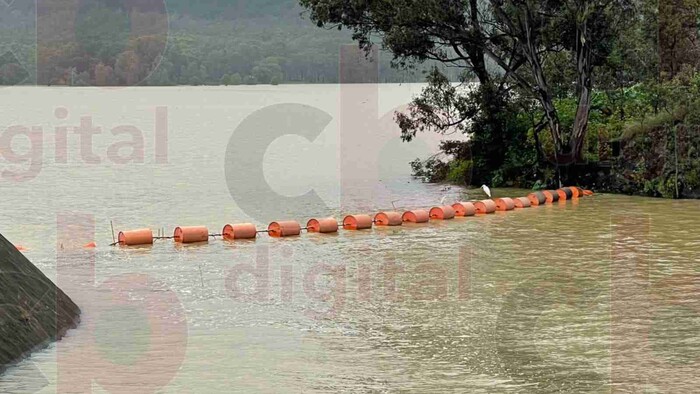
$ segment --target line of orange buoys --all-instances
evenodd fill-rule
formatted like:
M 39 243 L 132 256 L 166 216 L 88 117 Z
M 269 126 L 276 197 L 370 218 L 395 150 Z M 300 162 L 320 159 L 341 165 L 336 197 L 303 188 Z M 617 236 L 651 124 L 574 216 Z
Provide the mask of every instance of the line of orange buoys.
M 346 215 L 339 224 L 335 218 L 314 218 L 309 220 L 304 228 L 298 221 L 278 221 L 270 223 L 266 230 L 258 230 L 252 223 L 226 224 L 220 234 L 211 234 L 205 226 L 177 227 L 172 237 L 154 237 L 152 229 L 143 229 L 119 232 L 118 241 L 112 245 L 132 246 L 149 245 L 158 239 L 174 239 L 176 243 L 186 244 L 208 242 L 209 238 L 219 236 L 226 240 L 255 239 L 259 233 L 266 233 L 272 237 L 287 237 L 300 235 L 302 231 L 321 233 L 337 233 L 341 225 L 344 230 L 356 231 L 370 229 L 374 226 L 400 226 L 404 223 L 426 223 L 432 220 L 448 220 L 457 217 L 466 217 L 481 214 L 491 214 L 497 211 L 509 211 L 519 208 L 525 208 L 592 195 L 593 192 L 576 187 L 565 187 L 561 189 L 534 192 L 525 197 L 491 199 L 472 202 L 458 202 L 452 205 L 433 207 L 429 210 L 420 209 L 403 212 L 383 211 L 372 216 L 364 214 Z
M 370 229 L 374 226 L 400 226 L 404 223 L 427 223 L 431 220 L 448 220 L 457 217 L 466 217 L 478 215 L 491 214 L 497 211 L 509 211 L 519 208 L 525 208 L 592 195 L 592 191 L 574 187 L 565 187 L 560 189 L 534 192 L 525 197 L 511 198 L 506 197 L 469 202 L 457 202 L 451 205 L 433 207 L 428 210 L 423 209 L 409 210 L 404 212 L 382 211 L 372 216 L 364 214 L 346 215 L 340 224 L 335 218 L 315 218 L 308 221 L 304 227 L 297 221 L 279 221 L 270 223 L 266 230 L 258 230 L 252 223 L 226 224 L 220 234 L 211 234 L 206 226 L 177 227 L 171 237 L 154 236 L 152 229 L 140 229 L 119 232 L 117 240 L 111 245 L 131 246 L 150 245 L 160 239 L 173 239 L 176 243 L 187 244 L 208 242 L 209 238 L 220 236 L 226 240 L 255 239 L 259 233 L 266 233 L 272 237 L 281 237 L 298 236 L 303 231 L 319 233 L 337 233 L 341 225 L 344 230 L 356 231 Z M 95 242 L 89 242 L 82 247 L 89 250 L 98 246 Z M 18 251 L 26 253 L 29 249 L 21 245 L 14 245 Z

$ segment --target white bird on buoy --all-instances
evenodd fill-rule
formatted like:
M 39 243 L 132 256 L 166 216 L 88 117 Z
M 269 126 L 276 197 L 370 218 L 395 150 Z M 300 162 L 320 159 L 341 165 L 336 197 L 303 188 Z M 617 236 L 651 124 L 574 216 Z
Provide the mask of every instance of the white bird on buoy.
M 481 188 L 488 197 L 491 198 L 492 196 L 491 192 L 489 187 L 485 185 L 482 185 Z

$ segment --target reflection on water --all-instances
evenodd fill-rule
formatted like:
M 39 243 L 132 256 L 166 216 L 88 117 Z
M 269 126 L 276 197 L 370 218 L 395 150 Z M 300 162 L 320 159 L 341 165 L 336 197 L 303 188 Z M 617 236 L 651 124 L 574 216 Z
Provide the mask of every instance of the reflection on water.
M 698 274 L 700 204 L 606 195 L 480 217 L 332 235 L 306 234 L 300 237 L 228 243 L 217 239 L 206 245 L 176 247 L 166 240 L 146 248 L 98 248 L 96 252 L 56 248 L 58 241 L 82 232 L 94 236 L 101 246 L 111 241 L 109 218 L 120 228 L 207 224 L 214 233 L 227 222 L 256 219 L 243 216 L 227 192 L 221 162 L 230 128 L 210 142 L 222 147 L 206 158 L 191 152 L 186 132 L 194 127 L 183 127 L 170 138 L 170 164 L 164 167 L 126 168 L 128 180 L 112 174 L 114 167 L 45 167 L 36 182 L 17 185 L 6 193 L 15 210 L 3 212 L 0 223 L 6 236 L 31 246 L 27 255 L 74 298 L 84 311 L 83 323 L 62 341 L 34 355 L 0 376 L 0 392 L 42 392 L 98 390 L 143 392 L 292 391 L 541 392 L 693 392 L 698 383 L 700 356 L 700 296 Z M 448 199 L 458 199 L 461 192 L 396 176 L 372 184 L 329 186 L 321 196 L 329 205 L 293 211 L 283 206 L 269 208 L 282 219 L 374 211 L 391 208 L 431 207 L 448 192 Z M 52 201 L 36 198 L 40 190 L 60 190 Z M 495 196 L 522 195 L 528 191 L 495 189 Z M 181 177 L 188 167 L 198 176 Z M 467 191 L 471 198 L 481 197 L 478 191 Z M 88 213 L 88 220 L 71 212 Z M 274 151 L 265 160 L 277 160 Z M 27 203 L 26 193 L 37 199 Z

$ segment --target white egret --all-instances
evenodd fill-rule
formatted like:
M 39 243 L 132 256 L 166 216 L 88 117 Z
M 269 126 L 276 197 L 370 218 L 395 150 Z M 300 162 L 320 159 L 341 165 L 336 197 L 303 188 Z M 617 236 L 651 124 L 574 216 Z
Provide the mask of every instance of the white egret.
M 492 196 L 491 192 L 489 187 L 485 185 L 482 185 L 481 188 L 488 197 L 491 198 Z

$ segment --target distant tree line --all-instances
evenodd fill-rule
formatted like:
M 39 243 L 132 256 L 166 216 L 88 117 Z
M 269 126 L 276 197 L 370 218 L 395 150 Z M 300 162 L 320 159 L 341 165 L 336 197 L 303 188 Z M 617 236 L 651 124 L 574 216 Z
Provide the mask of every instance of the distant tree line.
M 221 85 L 303 83 L 337 83 L 338 77 L 340 46 L 352 42 L 350 34 L 343 31 L 320 32 L 304 19 L 303 10 L 294 0 L 263 0 L 234 2 L 167 0 L 167 12 L 148 2 L 134 2 L 103 0 L 84 0 L 78 9 L 71 9 L 73 3 L 57 0 L 39 11 L 23 3 L 13 9 L 12 14 L 0 16 L 0 85 L 29 84 L 89 86 L 124 85 Z M 422 82 L 429 67 L 422 65 L 414 69 L 397 69 L 390 66 L 391 56 L 380 58 L 381 82 Z M 459 71 L 445 70 L 455 80 Z M 75 24 L 63 23 L 74 20 Z

